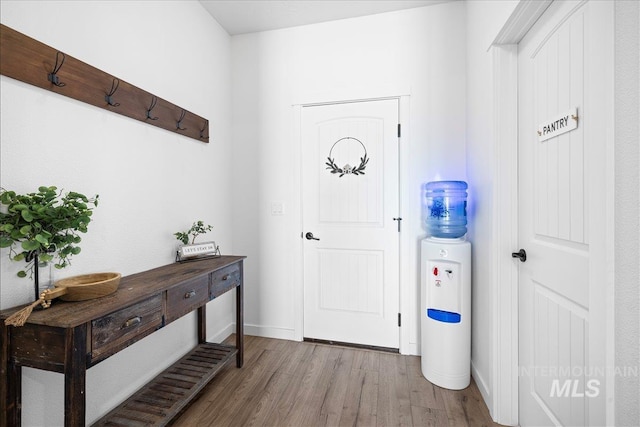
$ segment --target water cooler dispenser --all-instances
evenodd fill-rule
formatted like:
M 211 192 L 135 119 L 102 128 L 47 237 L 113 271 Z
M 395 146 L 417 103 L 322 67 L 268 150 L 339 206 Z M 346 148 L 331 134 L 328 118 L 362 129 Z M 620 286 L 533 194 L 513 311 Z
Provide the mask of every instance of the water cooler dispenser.
M 471 330 L 470 325 L 471 301 L 471 244 L 463 238 L 466 233 L 466 195 L 467 183 L 460 181 L 439 181 L 426 184 L 424 209 L 425 223 L 429 236 L 421 242 L 421 365 L 423 376 L 432 383 L 441 387 L 456 390 L 466 388 L 470 383 Z

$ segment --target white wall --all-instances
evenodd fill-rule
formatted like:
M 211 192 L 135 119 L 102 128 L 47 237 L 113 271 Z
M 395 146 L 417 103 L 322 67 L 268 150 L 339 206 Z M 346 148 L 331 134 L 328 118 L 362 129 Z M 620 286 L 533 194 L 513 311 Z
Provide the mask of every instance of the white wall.
M 300 186 L 300 142 L 295 132 L 296 104 L 405 95 L 401 115 L 405 117 L 401 146 L 402 258 L 403 343 L 400 351 L 411 353 L 419 351 L 418 330 L 419 239 L 425 235 L 420 222 L 421 184 L 434 179 L 465 179 L 465 78 L 465 54 L 464 2 L 445 4 L 340 21 L 232 37 L 234 163 L 234 248 L 252 259 L 245 270 L 247 286 L 245 309 L 246 330 L 250 333 L 296 339 L 302 338 L 300 256 L 301 251 Z M 284 202 L 284 216 L 271 216 L 271 202 Z
M 496 244 L 494 240 L 493 215 L 495 183 L 493 182 L 495 166 L 496 153 L 494 129 L 494 98 L 492 52 L 488 49 L 519 1 L 490 1 L 467 1 L 467 127 L 466 131 L 467 145 L 467 171 L 470 189 L 469 232 L 468 238 L 473 243 L 472 260 L 472 372 L 490 411 L 493 406 L 492 384 L 493 366 L 492 342 L 495 326 L 492 322 L 493 311 L 492 300 L 496 285 L 496 274 L 494 270 L 496 251 Z
M 640 77 L 640 3 L 633 1 L 617 1 L 615 8 L 615 21 L 616 25 L 615 40 L 615 170 L 615 242 L 615 365 L 620 368 L 629 367 L 638 369 L 640 363 L 640 168 Z M 615 421 L 618 426 L 640 426 L 640 379 L 637 375 L 615 376 Z
M 224 254 L 232 253 L 231 227 L 230 106 L 230 38 L 197 2 L 141 1 L 67 1 L 1 1 L 1 23 L 211 120 L 211 144 L 202 143 L 2 76 L 0 80 L 1 109 L 0 186 L 19 192 L 33 192 L 42 184 L 90 194 L 100 193 L 100 203 L 81 245 L 82 253 L 73 259 L 73 266 L 61 271 L 54 270 L 51 280 L 96 271 L 120 271 L 123 276 L 173 262 L 176 241 L 172 233 L 189 227 L 197 218 L 215 226 L 209 237 L 218 241 Z M 87 423 L 97 419 L 195 344 L 195 318 L 191 314 L 87 371 Z M 26 369 L 23 378 L 23 426 L 63 425 L 63 375 Z M 14 277 L 20 266 L 9 260 L 5 249 L 0 254 L 0 309 L 32 301 L 34 288 L 29 280 Z M 233 295 L 209 303 L 209 336 L 226 332 L 234 320 Z M 179 180 L 197 170 L 198 180 L 185 184 Z M 49 280 L 48 269 L 42 269 L 42 281 Z

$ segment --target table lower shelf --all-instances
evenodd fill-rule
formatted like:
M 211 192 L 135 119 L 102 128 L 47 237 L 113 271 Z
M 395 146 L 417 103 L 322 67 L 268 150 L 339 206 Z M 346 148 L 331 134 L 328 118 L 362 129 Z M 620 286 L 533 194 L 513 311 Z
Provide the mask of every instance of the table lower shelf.
M 202 343 L 135 393 L 128 399 L 95 423 L 94 426 L 166 426 L 226 364 L 235 359 L 237 349 L 231 346 L 209 343 Z

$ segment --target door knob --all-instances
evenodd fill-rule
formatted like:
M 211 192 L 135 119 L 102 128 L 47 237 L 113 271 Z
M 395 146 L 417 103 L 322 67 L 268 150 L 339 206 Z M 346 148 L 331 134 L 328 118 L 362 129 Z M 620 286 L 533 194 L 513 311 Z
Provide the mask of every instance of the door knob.
M 525 262 L 527 258 L 526 251 L 523 249 L 521 249 L 517 252 L 512 253 L 512 257 L 515 258 L 519 258 L 521 262 Z
M 315 240 L 319 241 L 321 239 L 314 237 L 312 232 L 308 232 L 305 234 L 305 238 L 308 240 Z

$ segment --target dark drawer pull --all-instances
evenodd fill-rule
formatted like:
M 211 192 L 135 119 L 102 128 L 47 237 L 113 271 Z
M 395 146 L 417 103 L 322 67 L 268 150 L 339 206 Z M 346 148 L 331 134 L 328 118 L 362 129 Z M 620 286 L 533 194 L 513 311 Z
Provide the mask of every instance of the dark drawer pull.
M 196 291 L 194 290 L 190 290 L 190 291 L 185 293 L 184 298 L 184 299 L 188 299 L 196 296 Z
M 131 328 L 129 327 L 135 326 L 141 323 L 141 319 L 142 320 L 140 316 L 137 316 L 129 319 L 125 322 L 124 323 L 121 328 L 122 329 Z
M 229 276 L 229 274 L 227 274 L 222 277 L 222 281 L 224 281 L 228 280 Z

